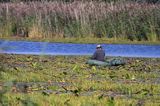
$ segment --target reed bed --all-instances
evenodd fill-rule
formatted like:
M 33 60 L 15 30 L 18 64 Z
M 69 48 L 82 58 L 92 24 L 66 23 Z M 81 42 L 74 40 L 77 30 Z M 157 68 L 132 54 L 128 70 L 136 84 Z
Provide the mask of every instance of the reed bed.
M 135 40 L 142 41 L 140 40 L 155 41 L 160 41 L 160 4 L 154 4 L 131 2 L 112 2 L 110 3 L 94 1 L 77 1 L 71 2 L 53 1 L 47 2 L 43 2 L 32 2 L 0 3 L 0 37 L 8 37 L 17 35 L 18 36 L 25 36 L 33 38 L 56 38 L 75 37 L 79 38 L 86 37 L 96 37 L 100 38 L 103 37 L 108 38 L 113 38 L 116 40 Z

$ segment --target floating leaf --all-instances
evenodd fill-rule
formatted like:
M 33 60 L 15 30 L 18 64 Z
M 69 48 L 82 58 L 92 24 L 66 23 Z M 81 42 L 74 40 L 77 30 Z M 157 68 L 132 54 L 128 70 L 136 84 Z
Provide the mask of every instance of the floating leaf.
M 135 76 L 133 74 L 131 79 L 134 80 L 135 80 Z
M 92 66 L 92 70 L 96 71 L 96 67 L 94 66 Z
M 107 106 L 115 106 L 115 104 L 114 97 L 110 97 L 107 103 Z
M 76 70 L 78 66 L 76 64 L 73 68 L 74 72 Z

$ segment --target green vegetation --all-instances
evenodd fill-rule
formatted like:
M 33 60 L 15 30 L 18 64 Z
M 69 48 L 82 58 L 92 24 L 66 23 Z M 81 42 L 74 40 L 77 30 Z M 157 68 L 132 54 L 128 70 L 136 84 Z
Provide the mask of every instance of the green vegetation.
M 45 56 L 23 55 L 14 55 L 0 54 L 0 106 L 125 106 L 160 106 L 160 59 L 154 58 L 125 58 L 128 64 L 121 66 L 112 66 L 106 67 L 90 66 L 85 63 L 89 57 L 87 56 Z M 0 0 L 0 39 L 21 40 L 42 41 L 76 43 L 123 43 L 160 44 L 160 5 L 157 0 L 28 0 L 30 1 L 22 0 Z
M 44 56 L 22 55 L 5 55 L 1 54 L 0 57 L 1 61 L 0 64 L 0 89 L 1 93 L 0 98 L 5 98 L 0 101 L 0 104 L 4 104 L 14 106 L 14 105 L 19 106 L 23 105 L 28 106 L 48 106 L 52 105 L 54 106 L 59 105 L 63 106 L 67 105 L 72 106 L 87 106 L 85 105 L 94 106 L 107 106 L 105 105 L 111 106 L 130 105 L 132 106 L 137 105 L 152 106 L 156 106 L 160 105 L 160 90 L 160 84 L 159 80 L 160 76 L 160 59 L 140 58 L 125 58 L 125 61 L 127 61 L 127 64 L 123 66 L 101 67 L 91 66 L 85 64 L 86 60 L 90 57 L 84 56 Z M 112 57 L 107 57 L 108 59 Z
M 82 44 L 87 43 L 87 44 L 89 43 L 102 44 L 100 43 L 109 44 L 142 44 L 153 45 L 160 44 L 160 42 L 158 41 L 153 41 L 155 42 L 151 41 L 136 41 L 120 40 L 116 40 L 112 38 L 107 39 L 105 38 L 92 38 L 94 37 L 90 38 L 55 38 L 53 39 L 49 38 L 51 39 L 47 38 L 40 38 L 42 39 L 38 38 L 29 38 L 13 37 L 4 37 L 6 38 L 1 38 L 1 40 L 11 40 L 15 41 L 19 40 L 26 41 L 40 41 L 49 42 L 53 42 L 68 43 L 84 43 Z
M 53 1 L 51 2 L 18 2 L 0 3 L 0 37 L 3 38 L 14 36 L 19 36 L 32 38 L 43 39 L 57 39 L 74 38 L 78 39 L 85 38 L 96 38 L 111 39 L 118 42 L 119 40 L 124 41 L 141 41 L 158 42 L 160 39 L 160 5 L 158 4 L 138 3 L 133 1 L 127 2 L 111 2 L 111 3 L 100 1 L 102 2 L 92 1 L 79 1 L 69 2 Z

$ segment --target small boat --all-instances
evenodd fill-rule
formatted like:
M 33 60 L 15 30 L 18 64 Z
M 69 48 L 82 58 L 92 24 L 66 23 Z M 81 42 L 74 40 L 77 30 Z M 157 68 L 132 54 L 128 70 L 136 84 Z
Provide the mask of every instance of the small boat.
M 105 61 L 91 60 L 91 59 L 86 62 L 86 64 L 100 66 L 113 66 L 124 65 L 125 64 L 125 60 L 122 58 L 113 58 Z

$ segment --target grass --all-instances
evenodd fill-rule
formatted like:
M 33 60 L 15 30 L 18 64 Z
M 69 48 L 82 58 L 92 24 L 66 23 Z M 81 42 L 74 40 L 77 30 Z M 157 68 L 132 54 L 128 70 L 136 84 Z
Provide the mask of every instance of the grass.
M 2 84 L 12 81 L 14 85 L 16 82 L 16 88 L 11 87 L 11 89 L 2 95 L 7 98 L 9 105 L 16 105 L 20 106 L 23 104 L 29 104 L 41 106 L 47 106 L 51 105 L 56 106 L 56 105 L 83 106 L 89 105 L 90 106 L 99 106 L 106 105 L 110 106 L 129 105 L 134 105 L 155 106 L 160 105 L 159 99 L 160 91 L 160 84 L 159 80 L 160 59 L 140 58 L 125 58 L 125 60 L 129 62 L 123 66 L 99 67 L 94 66 L 90 66 L 84 63 L 90 57 L 86 56 L 46 56 L 22 55 L 6 55 L 1 54 L 0 56 L 1 62 L 0 81 Z M 32 84 L 24 91 L 24 85 L 20 85 L 20 82 L 24 82 L 24 84 Z M 4 86 L 1 86 L 2 90 L 4 89 Z M 111 58 L 110 56 L 106 58 Z
M 52 42 L 67 43 L 88 43 L 86 44 L 90 43 L 101 44 L 101 43 L 106 44 L 140 44 L 155 45 L 159 45 L 160 43 L 159 41 L 141 41 L 133 40 L 135 41 L 123 40 L 116 40 L 112 38 L 92 38 L 94 37 L 90 38 L 56 38 L 52 39 L 46 38 L 40 38 L 42 39 L 38 38 L 31 38 L 15 37 L 1 37 L 0 39 L 3 40 L 11 40 L 16 41 L 20 40 L 25 41 L 37 41 Z
M 94 38 L 114 39 L 111 41 L 141 41 L 158 42 L 160 37 L 160 29 L 159 31 L 160 23 L 159 25 L 160 19 L 159 10 L 160 4 L 130 2 L 114 2 L 110 3 L 101 1 L 79 1 L 69 2 L 55 1 L 49 2 L 29 2 L 28 3 L 18 2 L 0 3 L 0 38 L 7 37 L 18 36 L 25 37 L 41 39 L 49 39 L 66 38 L 70 39 L 75 38 L 91 38 L 96 37 Z
M 90 66 L 84 63 L 90 58 L 87 56 L 45 56 L 23 55 L 14 55 L 0 54 L 0 105 L 5 106 L 64 106 L 133 106 L 159 106 L 160 104 L 160 59 L 156 58 L 153 59 L 149 58 L 125 58 L 127 63 L 123 66 L 114 66 L 106 67 Z M 65 2 L 51 1 L 53 2 L 35 2 L 21 3 L 17 2 L 13 3 L 0 3 L 0 40 L 17 40 L 40 41 L 54 42 L 73 43 L 88 43 L 137 44 L 159 44 L 160 36 L 159 23 L 160 19 L 159 10 L 159 4 L 153 4 L 129 2 L 116 2 L 112 3 L 102 2 L 87 2 L 77 1 L 65 3 Z

